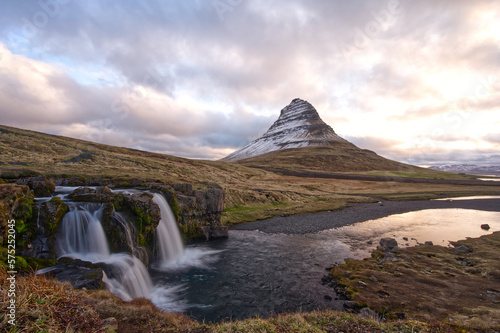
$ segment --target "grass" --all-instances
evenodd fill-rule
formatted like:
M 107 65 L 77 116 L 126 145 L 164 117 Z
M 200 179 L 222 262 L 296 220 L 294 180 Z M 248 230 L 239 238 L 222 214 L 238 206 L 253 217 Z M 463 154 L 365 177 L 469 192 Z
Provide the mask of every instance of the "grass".
M 459 325 L 481 330 L 500 329 L 500 291 L 498 287 L 500 283 L 500 232 L 489 235 L 457 242 L 457 246 L 464 245 L 471 249 L 471 252 L 455 253 L 453 249 L 437 246 L 418 246 L 395 251 L 397 258 L 387 259 L 383 250 L 376 250 L 370 258 L 362 260 L 348 260 L 345 264 L 335 267 L 330 274 L 339 280 L 339 284 L 347 287 L 353 300 L 360 304 L 371 308 L 390 317 L 394 317 L 396 313 L 404 313 L 408 319 L 431 322 L 435 321 L 450 322 Z
M 265 219 L 275 216 L 283 216 L 301 213 L 312 213 L 321 211 L 336 210 L 348 206 L 353 203 L 361 203 L 378 202 L 374 199 L 369 197 L 359 196 L 331 195 L 329 196 L 305 196 L 300 200 L 290 201 L 268 202 L 243 205 L 236 205 L 225 209 L 222 216 L 223 223 L 227 225 L 233 225 L 246 222 Z
M 301 213 L 335 209 L 360 200 L 362 196 L 383 197 L 392 200 L 426 199 L 453 195 L 467 192 L 477 195 L 500 194 L 500 187 L 466 186 L 460 185 L 412 184 L 385 181 L 381 182 L 350 180 L 305 178 L 286 176 L 229 162 L 194 160 L 89 142 L 65 137 L 51 135 L 4 126 L 0 126 L 0 178 L 11 182 L 18 178 L 42 174 L 55 178 L 75 178 L 78 185 L 91 180 L 127 187 L 144 182 L 179 183 L 189 183 L 202 189 L 205 183 L 216 183 L 224 189 L 226 210 L 223 221 L 232 224 L 285 214 Z M 384 159 L 371 152 L 349 145 L 345 149 L 352 152 L 352 156 L 346 156 L 344 151 L 319 147 L 307 150 L 285 150 L 283 154 L 287 159 L 274 159 L 268 163 L 279 163 L 275 167 L 282 167 L 302 169 L 306 166 L 314 166 L 313 170 L 328 171 L 337 167 L 332 159 L 342 156 L 344 172 L 356 170 L 355 166 L 365 165 L 363 159 L 373 160 L 372 166 L 393 171 L 362 171 L 369 174 L 428 177 L 465 177 L 406 165 Z M 347 157 L 352 158 L 351 163 L 344 162 Z M 339 193 L 350 197 L 340 197 Z
M 4 332 L 166 332 L 283 332 L 453 332 L 465 332 L 469 329 L 444 323 L 429 323 L 402 320 L 385 322 L 362 317 L 357 315 L 333 311 L 323 311 L 304 313 L 279 314 L 269 318 L 257 318 L 213 324 L 200 323 L 184 315 L 161 312 L 147 299 L 137 299 L 130 302 L 123 301 L 106 290 L 90 291 L 74 290 L 69 283 L 64 283 L 31 273 L 17 276 L 16 314 L 17 326 L 10 326 L 5 319 L 5 311 L 0 314 L 0 329 Z M 9 300 L 6 289 L 2 287 L 0 297 L 0 306 L 5 309 Z M 0 266 L 0 280 L 5 281 L 7 274 L 4 268 Z M 117 325 L 106 325 L 110 318 L 114 318 Z

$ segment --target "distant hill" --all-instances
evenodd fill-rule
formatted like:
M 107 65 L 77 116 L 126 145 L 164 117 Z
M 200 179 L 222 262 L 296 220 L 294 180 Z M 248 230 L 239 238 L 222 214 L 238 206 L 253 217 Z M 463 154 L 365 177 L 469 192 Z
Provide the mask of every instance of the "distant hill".
M 90 179 L 102 178 L 127 180 L 136 179 L 160 180 L 168 183 L 179 182 L 207 182 L 224 183 L 227 179 L 234 183 L 242 183 L 238 180 L 258 175 L 263 173 L 242 166 L 220 162 L 193 160 L 173 156 L 102 144 L 67 137 L 48 134 L 0 125 L 0 178 L 9 179 L 39 175 L 46 175 L 52 177 L 59 178 L 79 176 Z
M 462 173 L 476 175 L 483 175 L 500 176 L 500 166 L 483 166 L 471 164 L 448 164 L 446 165 L 439 165 L 430 167 L 430 169 L 447 172 L 456 173 Z
M 396 171 L 405 172 L 421 172 L 432 173 L 432 171 L 383 158 L 372 151 L 360 148 L 337 135 L 332 128 L 323 121 L 314 107 L 306 101 L 296 98 L 287 106 L 281 110 L 280 116 L 264 135 L 242 148 L 225 157 L 222 161 L 228 161 L 247 166 L 286 169 L 336 172 Z

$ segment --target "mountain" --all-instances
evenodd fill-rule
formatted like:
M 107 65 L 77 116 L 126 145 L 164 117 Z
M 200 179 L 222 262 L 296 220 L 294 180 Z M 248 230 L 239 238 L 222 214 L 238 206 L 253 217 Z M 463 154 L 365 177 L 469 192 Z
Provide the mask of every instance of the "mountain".
M 289 105 L 282 109 L 279 117 L 263 136 L 253 141 L 246 146 L 236 151 L 221 160 L 226 161 L 234 161 L 264 154 L 272 151 L 311 146 L 326 146 L 338 143 L 346 143 L 348 142 L 336 134 L 333 129 L 322 120 L 314 107 L 306 101 L 296 98 Z
M 263 136 L 253 141 L 246 146 L 234 152 L 222 159 L 222 161 L 234 162 L 245 166 L 318 171 L 337 172 L 395 171 L 412 172 L 432 171 L 383 158 L 372 151 L 360 148 L 337 135 L 334 130 L 321 119 L 317 111 L 311 104 L 304 100 L 296 98 L 289 105 L 282 109 L 279 117 Z
M 500 176 L 500 166 L 485 166 L 470 164 L 448 164 L 446 165 L 438 165 L 430 167 L 430 169 L 441 171 L 456 173 L 462 173 L 476 175 L 491 175 Z

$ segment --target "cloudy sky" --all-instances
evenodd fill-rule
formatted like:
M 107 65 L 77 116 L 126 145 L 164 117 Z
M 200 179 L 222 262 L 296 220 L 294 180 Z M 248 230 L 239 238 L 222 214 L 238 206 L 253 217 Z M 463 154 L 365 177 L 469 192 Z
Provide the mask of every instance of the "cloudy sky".
M 263 134 L 279 115 L 281 109 L 297 97 L 307 100 L 316 107 L 320 115 L 337 133 L 360 147 L 373 150 L 383 156 L 412 164 L 455 163 L 500 164 L 500 2 L 496 0 L 360 0 L 356 1 L 312 0 L 167 0 L 159 1 L 105 0 L 3 0 L 0 4 L 0 124 L 191 158 L 219 159 Z

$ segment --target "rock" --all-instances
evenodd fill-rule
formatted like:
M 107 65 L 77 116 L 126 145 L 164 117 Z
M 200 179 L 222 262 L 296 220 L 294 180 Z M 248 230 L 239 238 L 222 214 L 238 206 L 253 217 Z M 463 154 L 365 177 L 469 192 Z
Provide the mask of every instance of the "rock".
M 432 241 L 427 241 L 426 240 L 425 245 L 428 245 L 433 246 L 434 245 Z
M 396 317 L 401 320 L 404 319 L 405 319 L 405 313 L 395 313 Z
M 376 320 L 377 318 L 378 320 L 378 314 L 373 310 L 367 307 L 360 309 L 359 314 L 361 316 L 367 318 Z
M 404 242 L 405 241 L 408 241 L 409 240 L 408 237 L 403 237 Z
M 190 184 L 175 184 L 173 187 L 174 190 L 182 193 L 188 196 L 191 196 L 193 192 L 192 185 Z
M 329 295 L 324 295 L 324 299 L 328 301 L 332 301 L 333 298 Z
M 482 224 L 481 227 L 481 229 L 485 230 L 489 230 L 490 228 L 491 227 L 487 224 Z
M 27 185 L 33 192 L 36 197 L 51 197 L 53 192 L 55 191 L 55 183 L 52 179 L 45 176 L 37 176 L 39 177 L 34 177 L 17 180 L 16 184 L 21 185 Z
M 379 246 L 385 250 L 388 251 L 398 250 L 398 245 L 397 241 L 393 238 L 382 238 L 380 241 Z
M 40 270 L 38 274 L 42 274 L 52 276 L 62 282 L 69 281 L 75 289 L 102 289 L 103 285 L 103 270 L 96 264 L 95 264 L 77 259 L 75 259 L 65 257 L 58 260 L 58 264 L 47 269 Z
M 105 319 L 101 322 L 102 326 L 101 331 L 110 333 L 119 331 L 118 330 L 118 323 L 115 317 L 110 317 Z
M 372 276 L 370 278 L 371 281 L 377 283 L 378 281 L 378 279 L 376 277 Z
M 456 246 L 454 250 L 454 254 L 459 254 L 472 252 L 472 249 L 464 245 L 459 245 L 461 246 Z
M 351 301 L 345 301 L 344 303 L 344 307 L 347 308 L 351 308 L 351 309 L 355 308 L 357 304 L 355 303 L 357 302 Z
M 67 197 L 76 202 L 109 202 L 113 201 L 116 196 L 109 188 L 104 186 L 100 186 L 95 189 L 87 187 L 80 187 L 76 189 Z

